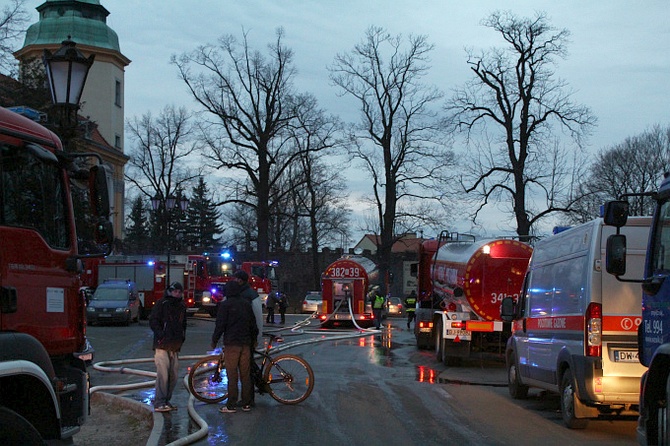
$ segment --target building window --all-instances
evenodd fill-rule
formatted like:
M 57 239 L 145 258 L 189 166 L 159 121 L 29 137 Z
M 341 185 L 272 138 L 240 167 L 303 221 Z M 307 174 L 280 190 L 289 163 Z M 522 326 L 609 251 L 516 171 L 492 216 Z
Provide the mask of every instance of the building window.
M 122 97 L 122 93 L 121 82 L 117 80 L 115 84 L 115 105 L 119 106 L 120 107 L 122 106 L 121 101 Z
M 115 148 L 122 149 L 121 142 L 121 137 L 119 135 L 115 135 Z

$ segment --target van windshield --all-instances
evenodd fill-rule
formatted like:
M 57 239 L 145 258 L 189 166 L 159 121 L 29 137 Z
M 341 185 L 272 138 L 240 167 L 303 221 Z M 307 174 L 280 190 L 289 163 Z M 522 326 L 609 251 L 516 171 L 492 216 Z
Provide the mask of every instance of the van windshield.
M 122 288 L 97 288 L 91 300 L 106 301 L 128 301 L 128 293 L 126 289 Z

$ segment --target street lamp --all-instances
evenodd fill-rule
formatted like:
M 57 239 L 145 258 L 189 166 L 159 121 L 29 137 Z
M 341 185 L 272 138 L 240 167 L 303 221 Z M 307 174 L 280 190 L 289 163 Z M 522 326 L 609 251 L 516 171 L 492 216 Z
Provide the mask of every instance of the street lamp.
M 151 200 L 152 209 L 156 212 L 160 210 L 167 215 L 166 222 L 167 244 L 167 263 L 166 280 L 165 287 L 169 286 L 170 282 L 171 245 L 171 236 L 170 231 L 172 220 L 173 210 L 179 209 L 183 212 L 185 212 L 188 206 L 189 200 L 182 196 L 179 200 L 173 196 L 168 196 L 164 201 L 160 196 L 156 195 Z
M 80 100 L 89 70 L 93 63 L 95 55 L 91 55 L 87 59 L 76 47 L 76 43 L 68 36 L 66 40 L 62 41 L 62 45 L 54 54 L 45 48 L 43 55 L 43 62 L 45 67 L 53 104 L 60 112 L 60 124 L 62 135 L 60 135 L 64 140 L 64 146 L 68 146 L 69 140 L 74 134 L 76 127 L 76 114 L 79 108 Z

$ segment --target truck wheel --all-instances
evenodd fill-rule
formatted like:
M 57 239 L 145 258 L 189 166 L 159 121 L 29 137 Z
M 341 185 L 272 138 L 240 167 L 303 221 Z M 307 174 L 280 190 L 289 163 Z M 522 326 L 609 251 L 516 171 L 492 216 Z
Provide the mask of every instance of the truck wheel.
M 571 429 L 585 429 L 588 423 L 588 419 L 580 418 L 576 418 L 575 411 L 576 400 L 577 396 L 575 395 L 576 387 L 572 373 L 570 369 L 567 369 L 563 376 L 561 388 L 561 396 L 560 398 L 562 417 L 567 427 Z
M 0 444 L 7 445 L 18 445 L 35 446 L 44 444 L 40 434 L 25 418 L 13 411 L 4 407 L 0 407 Z
M 519 374 L 518 363 L 516 359 L 516 355 L 512 355 L 508 360 L 507 368 L 508 388 L 510 396 L 514 399 L 526 399 L 529 390 L 528 386 L 521 384 L 520 378 Z
M 670 377 L 666 384 L 666 391 L 664 401 L 666 401 L 665 405 L 656 409 L 657 417 L 656 429 L 657 431 L 657 444 L 660 446 L 665 446 L 670 445 L 670 420 L 668 416 L 669 413 L 668 408 L 668 398 L 670 394 Z M 649 432 L 647 436 L 649 439 Z

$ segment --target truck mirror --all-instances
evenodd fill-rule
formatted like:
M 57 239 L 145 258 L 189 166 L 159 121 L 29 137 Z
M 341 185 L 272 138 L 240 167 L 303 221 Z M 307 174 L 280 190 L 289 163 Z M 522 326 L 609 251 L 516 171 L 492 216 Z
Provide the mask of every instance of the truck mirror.
M 626 235 L 615 234 L 608 237 L 606 245 L 606 270 L 607 272 L 616 276 L 621 276 L 626 274 Z
M 509 296 L 505 296 L 502 300 L 501 305 L 501 319 L 505 322 L 511 322 L 515 319 L 516 313 L 516 305 L 513 298 Z
M 604 208 L 604 214 L 603 216 L 605 224 L 619 228 L 626 224 L 629 211 L 629 205 L 627 201 L 610 201 L 605 203 Z
M 110 255 L 112 249 L 113 237 L 113 230 L 112 223 L 104 217 L 100 217 L 94 228 L 94 237 L 97 244 L 106 246 L 104 256 Z
M 91 209 L 94 216 L 99 217 L 108 217 L 110 212 L 110 204 L 107 179 L 107 168 L 103 165 L 97 165 L 92 167 L 91 166 L 89 178 L 89 190 Z

